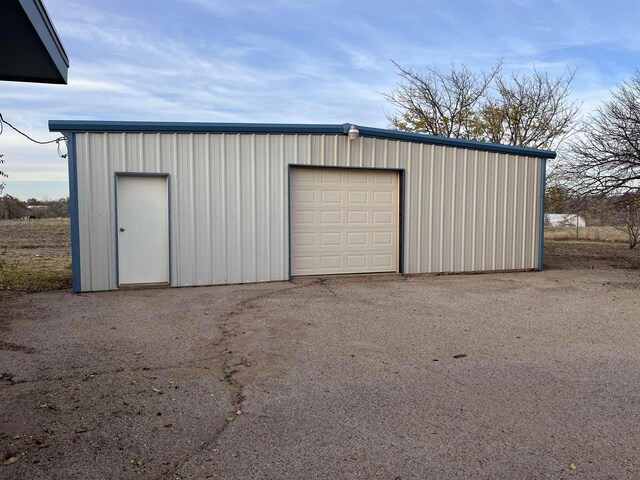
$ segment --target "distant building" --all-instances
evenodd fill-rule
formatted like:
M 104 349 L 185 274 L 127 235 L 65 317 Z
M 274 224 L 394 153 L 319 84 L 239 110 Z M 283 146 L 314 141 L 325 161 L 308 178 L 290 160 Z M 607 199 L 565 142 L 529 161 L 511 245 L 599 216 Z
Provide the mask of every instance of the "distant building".
M 584 218 L 575 214 L 545 214 L 545 222 L 548 226 L 555 227 L 585 227 L 586 225 Z

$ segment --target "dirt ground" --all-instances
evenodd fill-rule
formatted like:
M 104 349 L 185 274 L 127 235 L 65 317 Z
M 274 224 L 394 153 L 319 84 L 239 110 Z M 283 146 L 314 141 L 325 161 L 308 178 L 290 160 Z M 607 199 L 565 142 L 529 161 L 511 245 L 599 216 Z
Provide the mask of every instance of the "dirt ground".
M 64 219 L 0 222 L 0 355 L 0 478 L 390 478 L 639 478 L 640 374 L 639 326 L 640 250 L 629 250 L 624 243 L 559 240 L 545 239 L 545 272 L 462 276 L 369 276 L 298 280 L 292 283 L 118 292 L 74 295 L 67 290 L 27 294 L 20 291 L 46 291 L 67 287 L 70 282 L 69 222 Z
M 629 249 L 627 244 L 584 241 L 557 241 L 545 240 L 544 253 L 544 268 L 549 269 L 617 269 L 640 270 L 640 248 Z
M 0 477 L 9 479 L 242 478 L 638 478 L 640 467 L 640 273 L 631 270 L 596 268 L 508 274 L 437 276 L 366 276 L 300 280 L 290 283 L 113 292 L 75 295 L 66 291 L 10 295 L 0 309 L 0 453 Z

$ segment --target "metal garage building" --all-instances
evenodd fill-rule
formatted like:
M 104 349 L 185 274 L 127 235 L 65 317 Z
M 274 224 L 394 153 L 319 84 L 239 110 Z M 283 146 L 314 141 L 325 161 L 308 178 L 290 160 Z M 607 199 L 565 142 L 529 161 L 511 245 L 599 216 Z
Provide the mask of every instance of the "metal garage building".
M 70 203 L 72 222 L 73 287 L 75 291 L 110 290 L 129 284 L 209 285 L 284 280 L 293 276 L 377 272 L 419 273 L 541 269 L 545 162 L 553 152 L 349 125 L 317 125 L 51 121 L 49 130 L 62 132 L 69 140 Z

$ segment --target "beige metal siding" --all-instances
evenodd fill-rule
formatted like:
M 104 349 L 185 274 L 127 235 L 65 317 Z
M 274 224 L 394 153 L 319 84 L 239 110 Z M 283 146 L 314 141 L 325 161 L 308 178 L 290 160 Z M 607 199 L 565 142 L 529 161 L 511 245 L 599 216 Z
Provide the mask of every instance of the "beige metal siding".
M 116 258 L 114 172 L 168 173 L 170 177 L 171 235 L 171 276 L 173 286 L 239 283 L 289 279 L 288 164 L 404 169 L 404 273 L 471 271 L 537 268 L 538 255 L 541 159 L 449 147 L 364 137 L 351 141 L 344 135 L 329 135 L 118 133 L 76 133 L 82 291 L 116 289 Z

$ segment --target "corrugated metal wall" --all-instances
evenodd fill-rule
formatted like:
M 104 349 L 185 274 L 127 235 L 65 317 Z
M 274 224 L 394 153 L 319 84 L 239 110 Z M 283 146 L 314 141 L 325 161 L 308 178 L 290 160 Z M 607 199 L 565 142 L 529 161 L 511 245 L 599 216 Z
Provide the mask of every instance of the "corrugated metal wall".
M 253 282 L 289 279 L 288 203 L 288 164 L 405 169 L 404 273 L 449 272 L 537 268 L 538 255 L 541 159 L 401 141 L 362 137 L 352 142 L 344 135 L 109 133 L 77 133 L 76 138 L 82 291 L 117 289 L 114 172 L 168 173 L 170 177 L 171 229 L 171 285 L 180 286 Z

